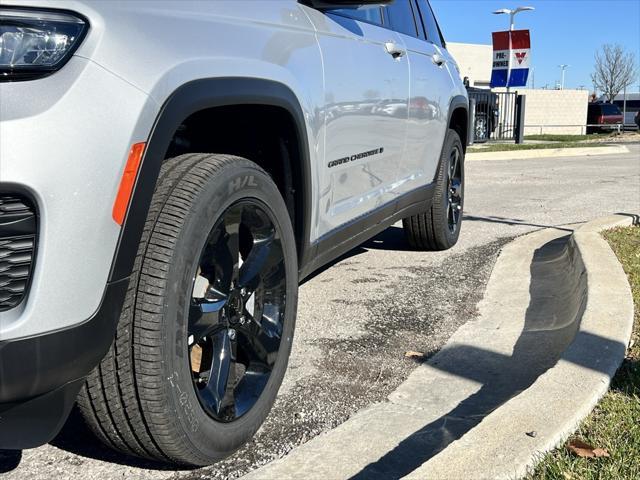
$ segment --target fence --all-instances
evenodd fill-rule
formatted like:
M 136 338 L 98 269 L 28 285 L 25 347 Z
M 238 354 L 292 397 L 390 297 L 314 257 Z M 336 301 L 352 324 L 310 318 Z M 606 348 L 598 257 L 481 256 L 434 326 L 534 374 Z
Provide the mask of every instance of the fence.
M 472 143 L 483 143 L 490 140 L 504 141 L 509 140 L 518 141 L 522 116 L 520 112 L 524 107 L 524 100 L 515 92 L 493 92 L 489 90 L 468 89 L 472 113 L 473 126 L 472 130 L 473 136 Z

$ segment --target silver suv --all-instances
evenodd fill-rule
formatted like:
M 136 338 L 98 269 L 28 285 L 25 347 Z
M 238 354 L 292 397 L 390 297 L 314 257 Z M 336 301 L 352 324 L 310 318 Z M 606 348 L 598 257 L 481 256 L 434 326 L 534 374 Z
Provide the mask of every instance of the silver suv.
M 59 431 L 75 401 L 96 435 L 110 446 L 130 454 L 186 465 L 207 465 L 228 455 L 250 438 L 265 420 L 285 373 L 294 330 L 298 283 L 312 272 L 401 219 L 412 247 L 431 250 L 449 249 L 458 239 L 462 218 L 465 150 L 468 120 L 466 92 L 427 0 L 276 0 L 164 1 L 3 0 L 0 9 L 0 449 L 30 448 L 49 441 Z

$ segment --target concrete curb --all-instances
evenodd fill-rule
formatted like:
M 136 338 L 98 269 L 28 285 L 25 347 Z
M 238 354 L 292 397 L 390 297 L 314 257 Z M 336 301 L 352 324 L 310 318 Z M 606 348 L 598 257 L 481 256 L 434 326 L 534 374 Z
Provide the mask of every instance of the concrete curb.
M 608 389 L 611 380 L 624 358 L 633 328 L 633 301 L 625 273 L 610 247 L 600 234 L 601 230 L 632 225 L 634 217 L 617 215 L 589 222 L 573 233 L 572 238 L 577 254 L 581 258 L 588 280 L 586 305 L 575 337 L 556 365 L 539 377 L 532 386 L 485 418 L 479 426 L 406 477 L 410 479 L 439 478 L 474 478 L 509 479 L 523 477 L 544 453 L 553 449 L 573 433 L 581 421 L 588 415 Z M 478 445 L 482 445 L 482 455 L 478 455 Z M 536 432 L 534 437 L 528 436 L 526 432 Z
M 511 478 L 524 475 L 540 453 L 552 448 L 569 435 L 606 391 L 610 380 L 624 356 L 633 321 L 633 305 L 626 277 L 614 254 L 598 233 L 602 228 L 631 224 L 631 217 L 615 217 L 584 225 L 569 238 L 567 229 L 546 229 L 518 238 L 504 248 L 495 266 L 479 309 L 479 318 L 462 326 L 440 352 L 421 365 L 383 402 L 360 411 L 343 424 L 295 449 L 287 456 L 249 474 L 245 479 L 376 479 L 405 477 L 414 479 Z M 542 277 L 542 288 L 535 288 L 532 278 Z
M 629 153 L 629 149 L 622 145 L 609 145 L 611 146 L 595 147 L 569 148 L 547 149 L 540 149 L 522 150 L 498 152 L 471 152 L 466 154 L 465 159 L 469 161 L 504 160 L 532 159 L 539 158 L 575 157 L 608 155 Z

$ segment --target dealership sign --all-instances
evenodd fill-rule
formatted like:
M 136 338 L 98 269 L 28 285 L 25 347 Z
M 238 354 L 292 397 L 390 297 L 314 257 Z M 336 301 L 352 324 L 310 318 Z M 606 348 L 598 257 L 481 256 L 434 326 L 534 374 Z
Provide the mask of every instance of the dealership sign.
M 515 31 L 493 32 L 493 68 L 491 80 L 491 87 L 517 87 L 526 86 L 529 72 L 531 51 L 530 44 L 530 34 L 529 30 L 513 30 Z

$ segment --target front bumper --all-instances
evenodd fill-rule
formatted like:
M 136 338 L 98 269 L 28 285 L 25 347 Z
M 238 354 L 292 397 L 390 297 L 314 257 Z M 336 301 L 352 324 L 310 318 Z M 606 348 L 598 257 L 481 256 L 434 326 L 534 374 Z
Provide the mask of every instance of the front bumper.
M 100 307 L 94 316 L 80 325 L 38 336 L 0 342 L 0 449 L 16 449 L 33 448 L 49 441 L 57 434 L 69 414 L 84 379 L 105 355 L 111 344 L 126 293 L 129 278 L 108 284 Z

